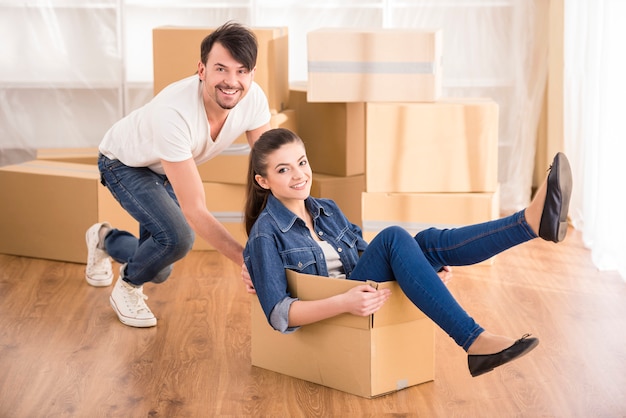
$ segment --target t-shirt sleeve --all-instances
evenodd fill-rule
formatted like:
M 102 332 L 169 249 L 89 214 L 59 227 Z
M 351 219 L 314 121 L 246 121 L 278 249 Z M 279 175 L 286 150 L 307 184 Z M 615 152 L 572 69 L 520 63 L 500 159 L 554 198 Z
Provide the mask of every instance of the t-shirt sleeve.
M 251 107 L 251 115 L 250 122 L 248 125 L 247 131 L 256 129 L 270 122 L 271 114 L 267 98 L 264 92 L 258 84 L 253 83 L 249 94 L 251 101 L 250 105 Z

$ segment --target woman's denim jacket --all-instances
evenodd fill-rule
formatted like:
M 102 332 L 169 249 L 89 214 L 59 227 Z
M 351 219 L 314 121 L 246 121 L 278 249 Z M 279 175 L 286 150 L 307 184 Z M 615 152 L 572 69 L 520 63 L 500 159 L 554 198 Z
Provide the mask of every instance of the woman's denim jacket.
M 268 320 L 275 305 L 286 297 L 291 297 L 288 290 L 285 269 L 290 269 L 302 273 L 324 276 L 328 276 L 327 267 L 321 247 L 314 240 L 304 222 L 284 206 L 280 201 L 270 194 L 266 206 L 251 229 L 244 253 L 244 260 L 252 280 L 262 307 Z M 315 233 L 335 248 L 339 255 L 347 278 L 349 277 L 359 258 L 360 253 L 368 246 L 363 239 L 361 229 L 349 221 L 332 200 L 309 197 L 305 201 L 306 208 L 312 215 Z

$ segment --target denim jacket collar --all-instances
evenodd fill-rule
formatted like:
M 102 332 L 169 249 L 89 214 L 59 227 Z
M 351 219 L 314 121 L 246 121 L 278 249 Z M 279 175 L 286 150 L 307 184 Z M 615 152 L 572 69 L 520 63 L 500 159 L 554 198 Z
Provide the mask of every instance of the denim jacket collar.
M 267 201 L 266 209 L 270 216 L 274 219 L 280 230 L 284 233 L 290 230 L 298 218 L 299 217 L 285 207 L 280 201 L 271 194 L 270 194 Z M 314 199 L 307 198 L 305 201 L 305 205 L 307 209 L 312 216 L 314 221 L 322 215 L 327 217 L 333 214 L 326 210 Z

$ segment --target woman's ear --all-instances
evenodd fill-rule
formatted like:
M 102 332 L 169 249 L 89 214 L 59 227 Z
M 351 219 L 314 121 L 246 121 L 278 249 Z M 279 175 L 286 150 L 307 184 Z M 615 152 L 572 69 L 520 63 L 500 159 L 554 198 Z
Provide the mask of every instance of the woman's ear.
M 258 174 L 256 174 L 255 177 L 256 182 L 263 188 L 265 189 L 269 189 L 269 186 L 265 178 Z

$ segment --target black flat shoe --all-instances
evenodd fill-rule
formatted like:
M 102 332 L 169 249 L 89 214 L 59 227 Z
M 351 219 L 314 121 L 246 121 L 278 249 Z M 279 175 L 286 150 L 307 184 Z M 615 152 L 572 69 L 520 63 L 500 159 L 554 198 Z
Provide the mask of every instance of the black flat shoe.
M 468 355 L 468 365 L 470 373 L 474 377 L 478 376 L 493 370 L 494 368 L 507 363 L 528 353 L 538 345 L 539 341 L 538 339 L 530 336 L 530 334 L 525 334 L 511 346 L 495 354 L 483 355 Z
M 539 236 L 545 240 L 552 241 L 557 243 L 563 241 L 566 235 L 568 226 L 567 222 L 567 218 L 572 188 L 572 176 L 569 162 L 565 154 L 558 152 L 554 158 L 548 176 L 546 197 L 540 222 Z

